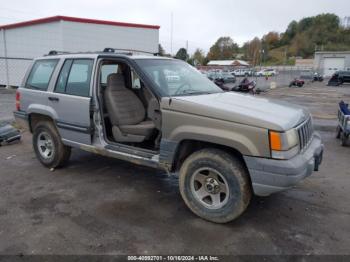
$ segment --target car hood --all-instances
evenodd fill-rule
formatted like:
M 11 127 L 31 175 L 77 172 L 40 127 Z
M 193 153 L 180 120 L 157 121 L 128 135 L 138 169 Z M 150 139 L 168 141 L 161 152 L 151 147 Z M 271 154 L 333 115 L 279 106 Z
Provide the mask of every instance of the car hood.
M 203 95 L 181 96 L 162 99 L 162 108 L 165 109 L 212 118 L 254 126 L 279 131 L 284 131 L 294 127 L 303 121 L 307 119 L 310 114 L 306 109 L 290 103 L 264 98 L 232 92 L 225 92 L 223 93 L 209 94 Z

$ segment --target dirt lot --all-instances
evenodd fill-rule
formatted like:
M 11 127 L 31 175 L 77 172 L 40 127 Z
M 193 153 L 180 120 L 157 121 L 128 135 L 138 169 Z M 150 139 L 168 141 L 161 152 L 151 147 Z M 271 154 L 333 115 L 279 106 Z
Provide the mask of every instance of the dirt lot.
M 180 254 L 350 254 L 350 161 L 350 147 L 345 148 L 340 146 L 333 133 L 321 132 L 326 148 L 323 165 L 320 172 L 315 173 L 293 189 L 264 198 L 254 198 L 245 214 L 231 224 L 219 225 L 204 221 L 191 213 L 184 204 L 179 194 L 177 178 L 152 169 L 137 166 L 124 162 L 76 150 L 73 150 L 71 161 L 67 167 L 53 172 L 41 166 L 35 158 L 31 145 L 31 135 L 24 132 L 22 143 L 0 147 L 0 254 Z M 262 96 L 288 100 L 308 106 L 318 120 L 335 120 L 336 102 L 340 98 L 350 99 L 350 87 L 346 89 L 335 89 L 318 86 L 309 86 L 304 89 L 276 89 Z M 3 106 L 3 96 L 0 94 L 0 105 Z

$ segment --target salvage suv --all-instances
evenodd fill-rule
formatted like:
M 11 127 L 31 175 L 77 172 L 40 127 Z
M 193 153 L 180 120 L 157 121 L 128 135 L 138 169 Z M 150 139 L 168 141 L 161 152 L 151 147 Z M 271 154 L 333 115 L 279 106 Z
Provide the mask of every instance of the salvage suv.
M 224 223 L 237 218 L 247 207 L 253 194 L 263 196 L 289 188 L 318 169 L 322 160 L 323 146 L 319 135 L 313 131 L 311 114 L 301 107 L 269 99 L 223 91 L 190 65 L 182 61 L 156 56 L 119 53 L 112 49 L 107 49 L 103 52 L 67 54 L 52 52 L 48 55 L 34 60 L 17 91 L 15 116 L 18 122 L 26 125 L 31 132 L 34 151 L 39 161 L 48 168 L 56 168 L 65 164 L 69 158 L 72 147 L 123 160 L 164 170 L 170 174 L 179 174 L 179 188 L 186 205 L 197 215 L 209 221 Z

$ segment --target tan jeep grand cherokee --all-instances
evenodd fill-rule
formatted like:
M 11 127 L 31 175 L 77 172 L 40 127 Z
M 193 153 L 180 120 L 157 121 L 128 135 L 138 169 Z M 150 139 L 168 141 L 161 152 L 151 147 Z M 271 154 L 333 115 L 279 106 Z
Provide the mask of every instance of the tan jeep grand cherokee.
M 16 119 L 25 124 L 33 134 L 33 146 L 37 157 L 42 164 L 50 168 L 62 166 L 69 158 L 72 147 L 164 170 L 170 173 L 179 173 L 179 185 L 181 194 L 188 207 L 196 214 L 203 218 L 214 222 L 223 223 L 235 219 L 246 209 L 253 194 L 264 196 L 289 188 L 318 169 L 322 159 L 323 146 L 320 137 L 313 131 L 311 113 L 297 106 L 263 98 L 223 91 L 187 63 L 178 60 L 153 56 L 142 56 L 116 52 L 110 48 L 96 53 L 60 54 L 56 51 L 35 60 L 26 75 L 16 97 Z

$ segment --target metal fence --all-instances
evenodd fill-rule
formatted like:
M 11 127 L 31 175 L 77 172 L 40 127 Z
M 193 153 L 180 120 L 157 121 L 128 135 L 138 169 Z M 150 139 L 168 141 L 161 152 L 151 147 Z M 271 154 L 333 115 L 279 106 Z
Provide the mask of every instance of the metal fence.
M 0 57 L 0 86 L 18 87 L 21 83 L 26 71 L 30 64 L 33 59 L 32 58 L 16 57 Z
M 313 78 L 315 72 L 319 73 L 323 71 L 317 68 L 306 67 L 286 66 L 276 66 L 274 67 L 260 67 L 254 68 L 254 72 L 258 72 L 264 69 L 273 69 L 276 71 L 276 75 L 265 77 L 267 76 L 249 76 L 248 79 L 257 81 L 257 87 L 261 90 L 266 90 L 275 87 L 284 87 L 288 86 L 293 80 L 297 79 L 301 79 L 308 83 L 312 82 Z M 243 77 L 237 77 L 236 82 L 242 81 Z
M 257 87 L 262 90 L 270 89 L 268 88 L 273 87 L 280 87 L 287 86 L 296 78 L 301 78 L 307 82 L 311 82 L 313 73 L 316 72 L 321 72 L 320 70 L 313 68 L 307 67 L 285 66 L 273 66 L 268 68 L 271 69 L 275 69 L 277 73 L 275 76 L 264 77 L 264 76 L 256 77 L 258 76 L 250 76 L 249 79 L 257 81 Z M 0 57 L 0 86 L 7 86 L 18 87 L 21 83 L 26 71 L 30 64 L 33 58 L 15 57 Z M 267 68 L 261 67 L 257 67 L 253 70 L 257 72 Z M 241 81 L 242 77 L 237 77 L 237 82 Z

